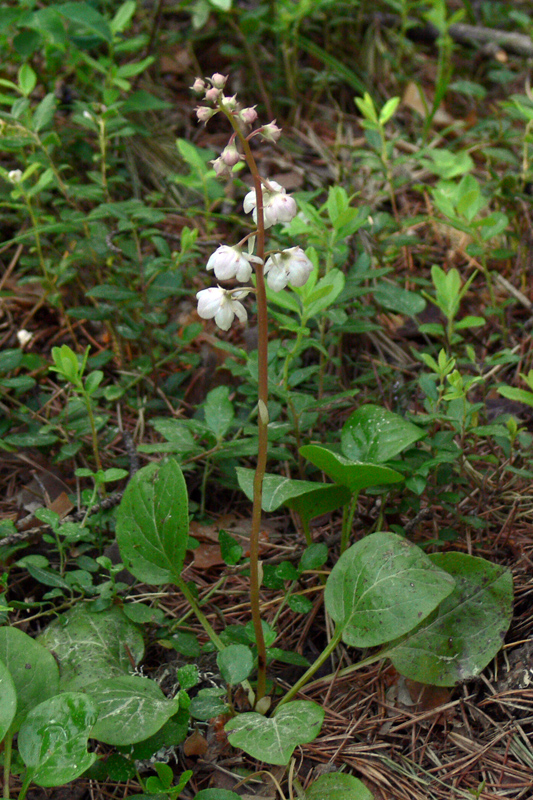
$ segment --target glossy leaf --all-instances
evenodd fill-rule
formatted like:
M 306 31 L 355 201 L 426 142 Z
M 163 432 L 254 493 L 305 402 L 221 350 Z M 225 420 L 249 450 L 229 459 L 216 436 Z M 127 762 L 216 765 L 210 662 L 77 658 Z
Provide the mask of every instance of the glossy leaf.
M 403 481 L 403 476 L 395 470 L 379 465 L 353 461 L 324 447 L 316 445 L 307 445 L 299 449 L 301 455 L 327 474 L 336 483 L 348 487 L 352 493 L 357 493 L 369 487 L 383 485 Z
M 167 699 L 156 682 L 144 677 L 134 676 L 125 676 L 97 682 L 87 686 L 86 691 L 94 701 L 98 712 L 98 719 L 91 736 L 105 743 L 120 746 L 142 741 L 156 733 L 179 708 L 179 698 Z
M 144 653 L 144 645 L 143 638 L 137 626 L 129 620 L 121 609 L 116 606 L 98 613 L 91 613 L 86 605 L 78 605 L 52 622 L 39 638 L 39 642 L 55 654 L 61 669 L 61 689 L 80 690 L 94 681 L 125 675 L 132 671 L 131 659 L 138 664 Z
M 315 781 L 311 785 L 306 791 L 305 796 L 305 800 L 373 800 L 373 795 L 360 780 L 347 773 L 336 772 L 322 775 Z
M 87 696 L 80 693 L 63 693 L 47 700 L 31 710 L 22 724 L 18 737 L 18 747 L 20 755 L 32 774 L 32 781 L 41 786 L 57 786 L 70 782 L 87 770 L 96 759 L 96 753 L 87 753 L 87 741 L 97 717 L 95 703 Z
M 288 499 L 285 504 L 289 508 L 293 510 L 298 514 L 304 525 L 308 524 L 311 520 L 317 517 L 330 512 L 350 502 L 351 492 L 346 486 L 335 484 L 325 484 L 315 483 L 315 489 L 303 494 Z
M 17 712 L 12 724 L 12 730 L 17 731 L 25 716 L 31 709 L 59 692 L 59 670 L 54 656 L 40 643 L 16 627 L 0 627 L 0 658 L 8 670 L 15 688 L 17 699 Z
M 0 660 L 0 742 L 4 738 L 12 723 L 16 713 L 17 707 L 17 699 L 15 686 L 10 673 L 4 662 Z
M 456 584 L 454 590 L 441 603 L 435 613 L 402 641 L 388 654 L 397 670 L 407 677 L 421 682 L 438 686 L 450 686 L 459 681 L 469 679 L 479 674 L 500 649 L 512 618 L 513 582 L 511 572 L 503 567 L 463 553 L 442 553 L 430 556 L 431 562 L 454 577 Z
M 331 487 L 327 487 L 312 481 L 295 480 L 272 474 L 266 474 L 263 483 L 262 509 L 267 512 L 276 511 L 282 504 L 288 504 L 299 496 L 314 495 L 316 500 L 325 489 L 331 491 Z M 249 499 L 253 501 L 253 490 L 254 470 L 238 467 L 236 469 L 239 485 Z M 315 516 L 324 512 L 319 510 Z M 339 506 L 334 504 L 333 509 Z
M 287 765 L 294 750 L 298 745 L 313 741 L 319 734 L 323 721 L 325 712 L 321 707 L 311 701 L 294 701 L 281 706 L 270 719 L 255 712 L 241 714 L 228 722 L 225 727 L 230 743 L 235 747 L 239 747 L 252 757 L 269 764 Z
M 354 411 L 346 421 L 342 429 L 341 438 L 341 445 L 344 456 L 355 461 L 365 461 L 375 463 L 381 463 L 392 459 L 408 447 L 425 436 L 425 431 L 410 422 L 399 415 L 373 404 L 366 404 Z
M 453 589 L 455 582 L 449 574 L 437 567 L 421 549 L 398 535 L 385 532 L 377 532 L 362 539 L 343 553 L 327 580 L 325 592 L 325 602 L 328 612 L 342 631 L 342 638 L 348 644 L 355 647 L 371 647 L 390 641 L 411 630 L 433 611 L 437 606 Z
M 380 282 L 373 290 L 373 294 L 375 301 L 385 308 L 407 316 L 415 316 L 423 311 L 426 305 L 425 299 L 419 294 L 405 289 L 392 283 L 384 282 Z
M 123 563 L 138 580 L 154 585 L 172 583 L 175 576 L 179 576 L 183 566 L 188 540 L 189 525 L 187 488 L 180 468 L 176 460 L 170 459 L 162 464 L 152 464 L 139 470 L 130 481 L 126 489 L 117 513 L 116 534 Z

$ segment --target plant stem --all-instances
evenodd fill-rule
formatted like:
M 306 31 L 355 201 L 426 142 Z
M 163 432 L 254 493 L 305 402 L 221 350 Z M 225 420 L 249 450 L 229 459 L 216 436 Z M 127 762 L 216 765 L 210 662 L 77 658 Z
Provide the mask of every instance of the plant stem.
M 12 745 L 12 734 L 9 730 L 4 740 L 4 769 L 3 782 L 4 784 L 3 795 L 4 800 L 9 800 L 10 795 L 9 786 L 11 767 Z
M 252 619 L 257 649 L 258 667 L 256 694 L 256 702 L 260 701 L 266 692 L 266 649 L 260 613 L 260 578 L 259 543 L 262 503 L 262 489 L 267 459 L 268 433 L 268 312 L 264 273 L 265 237 L 262 184 L 260 175 L 248 141 L 241 131 L 238 123 L 231 114 L 222 108 L 231 123 L 242 146 L 246 161 L 253 178 L 256 198 L 257 224 L 256 254 L 261 261 L 256 266 L 256 295 L 258 322 L 258 455 L 254 481 L 254 489 L 251 532 L 250 537 L 250 600 Z
M 327 659 L 340 641 L 342 636 L 342 628 L 337 627 L 332 638 L 329 643 L 315 661 L 304 674 L 279 702 L 277 708 L 292 699 L 309 680 Z
M 350 503 L 345 505 L 343 510 L 343 514 L 340 549 L 341 555 L 347 548 L 349 543 L 350 533 L 352 528 L 359 492 L 353 492 Z
M 175 585 L 178 587 L 185 597 L 198 620 L 217 649 L 217 650 L 222 651 L 225 647 L 224 643 L 221 640 L 212 627 L 207 618 L 200 609 L 191 591 L 181 576 L 182 575 L 173 575 Z

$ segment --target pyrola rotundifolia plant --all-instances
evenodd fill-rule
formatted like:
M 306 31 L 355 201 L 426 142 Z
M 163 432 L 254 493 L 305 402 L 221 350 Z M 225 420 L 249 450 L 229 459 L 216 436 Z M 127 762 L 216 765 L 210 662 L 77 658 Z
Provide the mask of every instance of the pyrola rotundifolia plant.
M 210 256 L 206 268 L 213 271 L 216 279 L 221 282 L 230 281 L 248 285 L 255 272 L 255 285 L 209 287 L 197 293 L 198 313 L 202 318 L 211 319 L 223 330 L 229 330 L 235 316 L 243 323 L 247 318 L 247 311 L 242 302 L 250 292 L 256 294 L 258 321 L 258 458 L 254 481 L 254 492 L 250 549 L 250 596 L 253 622 L 258 654 L 258 676 L 256 692 L 256 703 L 264 697 L 266 682 L 266 651 L 260 615 L 259 593 L 260 583 L 258 554 L 263 480 L 266 466 L 268 427 L 268 382 L 267 378 L 268 332 L 267 302 L 265 286 L 265 277 L 270 289 L 277 293 L 289 285 L 299 287 L 305 284 L 313 268 L 312 263 L 300 247 L 265 253 L 265 230 L 276 224 L 290 222 L 297 214 L 297 204 L 280 184 L 260 176 L 249 142 L 255 137 L 275 143 L 282 133 L 275 120 L 261 127 L 253 127 L 259 117 L 254 107 L 242 108 L 234 96 L 225 96 L 224 90 L 228 77 L 216 73 L 207 79 L 196 78 L 192 89 L 202 97 L 202 104 L 196 108 L 197 119 L 205 124 L 216 114 L 223 114 L 234 128 L 227 145 L 213 164 L 217 177 L 231 177 L 233 166 L 243 160 L 247 163 L 253 179 L 254 188 L 244 197 L 243 208 L 245 213 L 251 213 L 257 228 L 235 245 L 222 245 Z

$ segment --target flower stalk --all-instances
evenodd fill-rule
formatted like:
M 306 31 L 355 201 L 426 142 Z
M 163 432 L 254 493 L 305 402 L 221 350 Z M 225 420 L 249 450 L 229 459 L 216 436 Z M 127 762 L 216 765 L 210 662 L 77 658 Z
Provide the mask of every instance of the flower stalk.
M 222 330 L 228 330 L 235 315 L 243 323 L 246 319 L 246 310 L 239 300 L 255 290 L 257 309 L 258 341 L 258 451 L 253 486 L 252 525 L 250 539 L 250 606 L 257 650 L 257 681 L 255 691 L 256 706 L 266 694 L 266 677 L 267 653 L 261 617 L 260 595 L 261 579 L 261 565 L 259 555 L 263 484 L 267 462 L 268 436 L 268 312 L 265 276 L 268 272 L 268 284 L 271 290 L 280 291 L 288 285 L 303 286 L 312 270 L 312 263 L 298 246 L 271 256 L 265 264 L 265 229 L 280 222 L 289 222 L 297 213 L 296 203 L 278 183 L 261 178 L 250 144 L 251 137 L 259 136 L 267 141 L 276 142 L 282 132 L 274 122 L 246 133 L 257 120 L 255 107 L 241 108 L 234 97 L 225 97 L 223 93 L 227 78 L 217 73 L 207 80 L 197 78 L 192 88 L 213 106 L 199 106 L 196 110 L 198 120 L 205 123 L 219 112 L 227 118 L 233 130 L 227 146 L 213 164 L 217 176 L 230 178 L 232 167 L 244 159 L 252 176 L 254 189 L 244 197 L 243 207 L 246 213 L 252 212 L 257 229 L 234 247 L 221 245 L 208 261 L 206 269 L 213 270 L 217 279 L 222 281 L 236 279 L 246 283 L 255 270 L 255 289 L 248 287 L 227 290 L 220 287 L 201 290 L 198 294 L 198 313 L 202 318 L 213 319 Z M 242 245 L 248 240 L 249 247 L 246 255 L 242 250 Z M 255 255 L 250 254 L 255 246 Z

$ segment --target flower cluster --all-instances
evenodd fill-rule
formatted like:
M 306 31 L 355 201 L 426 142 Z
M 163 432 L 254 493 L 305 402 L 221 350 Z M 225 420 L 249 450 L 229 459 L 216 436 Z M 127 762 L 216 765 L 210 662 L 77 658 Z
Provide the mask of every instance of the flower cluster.
M 264 265 L 261 258 L 252 254 L 255 235 L 251 235 L 235 246 L 221 245 L 208 259 L 207 270 L 212 270 L 219 281 L 235 280 L 245 284 L 251 279 L 254 265 L 261 265 L 270 290 L 278 292 L 290 285 L 296 287 L 304 286 L 314 266 L 299 246 L 271 253 Z M 267 141 L 276 142 L 282 132 L 275 121 L 250 131 L 258 116 L 255 107 L 241 108 L 234 97 L 228 97 L 223 94 L 228 77 L 216 73 L 207 79 L 197 78 L 191 88 L 211 105 L 200 105 L 195 109 L 198 120 L 205 123 L 217 113 L 223 112 L 230 120 L 235 131 L 220 156 L 211 163 L 218 177 L 230 177 L 232 168 L 246 156 L 237 149 L 238 141 L 246 150 L 247 142 L 257 134 Z M 199 317 L 213 319 L 221 329 L 228 330 L 235 316 L 243 323 L 247 320 L 247 312 L 240 300 L 255 290 L 252 286 L 228 290 L 219 286 L 202 290 L 197 293 Z M 262 191 L 263 225 L 266 230 L 276 224 L 290 222 L 297 214 L 296 202 L 279 183 L 262 179 Z M 258 223 L 256 190 L 252 189 L 244 198 L 243 207 L 245 213 L 252 213 L 253 222 Z M 244 251 L 242 245 L 248 238 L 248 252 Z

